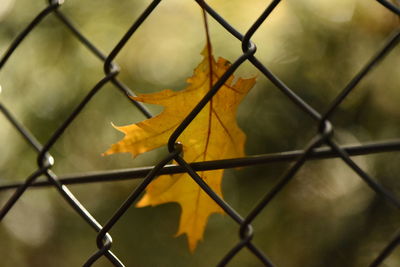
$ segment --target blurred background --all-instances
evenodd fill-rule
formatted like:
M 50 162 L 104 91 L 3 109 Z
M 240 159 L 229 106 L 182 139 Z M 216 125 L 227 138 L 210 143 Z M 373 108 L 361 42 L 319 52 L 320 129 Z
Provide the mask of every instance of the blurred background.
M 295 178 L 254 221 L 254 242 L 278 266 L 367 266 L 383 248 L 400 226 L 400 214 L 395 207 L 378 196 L 339 159 L 308 161 Z M 400 25 L 399 18 L 375 1 L 355 0 L 283 0 L 252 38 L 258 48 L 256 56 L 294 91 L 317 110 L 323 112 L 338 93 Z M 89 52 L 54 15 L 50 15 L 29 35 L 0 72 L 1 95 L 0 100 L 43 144 L 97 82 L 103 77 L 102 62 Z M 193 1 L 168 0 L 162 2 L 134 35 L 115 60 L 121 67 L 119 78 L 136 93 L 148 93 L 166 89 L 181 90 L 201 59 L 200 53 L 205 44 L 201 8 Z M 81 266 L 96 249 L 95 233 L 72 209 L 53 188 L 29 189 L 0 224 L 0 246 L 1 266 L 56 266 L 60 267 Z M 113 250 L 127 266 L 214 266 L 238 240 L 238 227 L 228 216 L 212 215 L 203 240 L 193 255 L 188 252 L 185 236 L 174 238 L 178 226 L 179 205 L 172 203 L 150 208 L 131 208 L 110 232 L 114 239 Z M 133 159 L 128 153 L 103 157 L 101 153 L 122 137 L 110 124 L 125 125 L 143 120 L 144 116 L 112 85 L 106 85 L 92 100 L 51 149 L 55 164 L 52 170 L 59 176 L 84 172 L 151 166 L 165 155 L 165 147 Z M 353 144 L 398 138 L 400 134 L 400 90 L 400 52 L 397 46 L 357 87 L 339 108 L 332 119 L 336 140 L 341 144 Z M 253 155 L 302 149 L 316 133 L 317 124 L 293 104 L 249 63 L 244 63 L 234 75 L 245 77 L 257 76 L 257 83 L 240 107 L 238 121 L 248 138 L 246 149 L 247 155 Z M 67 0 L 60 9 L 99 49 L 108 54 L 150 1 L 117 1 L 105 0 L 89 1 Z M 224 198 L 244 217 L 291 164 L 280 163 L 248 167 L 237 170 L 226 170 L 223 185 Z M 36 154 L 4 117 L 0 115 L 0 185 L 22 181 L 36 169 Z M 108 219 L 140 181 L 131 181 L 68 186 L 86 208 L 103 224 Z M 46 5 L 45 1 L 17 0 L 0 0 L 0 55 L 4 54 L 11 42 Z M 358 165 L 400 198 L 400 184 L 398 180 L 400 154 L 393 152 L 354 157 Z M 209 0 L 209 4 L 240 32 L 245 33 L 271 1 Z M 210 18 L 209 22 L 215 57 L 221 56 L 233 62 L 241 53 L 241 43 Z M 228 266 L 260 266 L 258 260 L 244 249 Z M 400 252 L 398 248 L 385 262 L 384 266 L 400 266 Z M 0 191 L 0 208 L 13 192 Z M 106 260 L 101 260 L 94 266 L 111 266 Z M 159 107 L 148 106 L 155 114 L 161 111 Z

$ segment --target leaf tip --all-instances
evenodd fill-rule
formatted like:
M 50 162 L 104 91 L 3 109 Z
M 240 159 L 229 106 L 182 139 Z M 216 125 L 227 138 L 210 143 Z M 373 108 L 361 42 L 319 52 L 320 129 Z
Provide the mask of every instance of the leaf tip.
M 147 194 L 145 194 L 135 205 L 135 207 L 140 208 L 145 207 L 150 205 L 149 198 Z
M 101 156 L 107 156 L 113 154 L 117 152 L 114 147 L 115 147 L 115 144 L 113 144 L 109 149 L 102 153 L 101 152 Z
M 123 133 L 127 133 L 123 130 L 123 126 L 121 127 L 122 126 L 117 126 L 112 122 L 111 121 L 111 126 L 115 129 Z
M 191 236 L 186 232 L 178 231 L 174 236 L 175 238 L 181 235 L 186 235 L 188 247 L 190 253 L 193 255 L 197 247 L 199 241 L 203 240 L 202 239 L 198 239 L 194 238 Z
M 189 250 L 191 254 L 194 254 L 195 250 L 197 246 L 197 242 L 196 242 L 193 244 L 192 245 L 189 241 Z

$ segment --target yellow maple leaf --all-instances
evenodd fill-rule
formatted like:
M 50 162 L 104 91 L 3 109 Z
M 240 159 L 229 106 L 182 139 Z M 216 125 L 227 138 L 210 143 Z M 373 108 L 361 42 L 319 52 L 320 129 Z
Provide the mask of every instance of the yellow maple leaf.
M 132 98 L 143 103 L 162 105 L 164 109 L 162 113 L 139 123 L 115 128 L 126 135 L 120 142 L 113 144 L 105 154 L 128 152 L 135 156 L 166 144 L 170 136 L 183 120 L 210 89 L 210 77 L 213 84 L 224 74 L 231 64 L 226 60 L 220 57 L 217 62 L 212 56 L 208 56 L 207 48 L 201 53 L 204 57 L 202 61 L 196 68 L 192 77 L 187 79 L 188 85 L 184 90 L 176 92 L 171 90 L 166 90 L 156 93 L 140 95 Z M 206 161 L 238 157 L 244 156 L 245 135 L 238 126 L 236 122 L 236 113 L 238 105 L 255 83 L 255 78 L 245 79 L 240 78 L 233 84 L 234 77 L 232 75 L 210 101 L 183 132 L 177 140 L 183 144 L 183 158 L 188 162 Z M 174 202 L 180 203 L 182 211 L 177 235 L 187 233 L 189 248 L 192 253 L 197 245 L 198 241 L 202 239 L 208 218 L 213 213 L 223 213 L 223 211 L 193 180 L 189 175 L 185 174 L 163 175 L 155 179 L 146 189 L 146 193 L 138 203 L 137 207 Z M 199 172 L 200 177 L 221 197 L 221 185 L 223 170 Z M 210 66 L 212 66 L 212 71 L 210 76 Z

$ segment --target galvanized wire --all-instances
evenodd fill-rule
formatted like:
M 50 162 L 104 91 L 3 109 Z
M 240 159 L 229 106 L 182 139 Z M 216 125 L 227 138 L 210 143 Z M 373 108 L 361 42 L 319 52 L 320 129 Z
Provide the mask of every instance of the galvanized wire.
M 4 218 L 24 193 L 30 188 L 45 186 L 55 187 L 63 199 L 97 232 L 96 243 L 98 250 L 88 257 L 83 266 L 92 266 L 100 257 L 105 257 L 115 266 L 125 266 L 111 251 L 112 239 L 108 233 L 123 217 L 125 213 L 132 205 L 156 176 L 163 174 L 188 173 L 201 189 L 213 199 L 238 226 L 239 242 L 223 255 L 217 266 L 225 266 L 245 247 L 265 266 L 275 266 L 266 254 L 251 241 L 254 235 L 252 223 L 269 204 L 292 180 L 305 163 L 311 160 L 330 158 L 340 159 L 346 164 L 380 197 L 400 209 L 400 200 L 390 190 L 381 185 L 350 158 L 356 155 L 364 155 L 381 152 L 400 150 L 400 140 L 390 140 L 351 146 L 341 145 L 334 139 L 334 126 L 330 121 L 342 103 L 356 88 L 359 82 L 365 78 L 400 42 L 400 30 L 396 31 L 376 53 L 345 86 L 322 114 L 298 95 L 274 74 L 256 56 L 256 44 L 250 40 L 261 25 L 268 20 L 270 14 L 274 12 L 281 1 L 274 0 L 266 6 L 264 11 L 244 34 L 240 33 L 227 21 L 203 0 L 193 0 L 210 16 L 240 42 L 243 52 L 198 103 L 171 135 L 167 145 L 169 153 L 154 166 L 125 170 L 119 170 L 79 174 L 59 177 L 51 170 L 55 159 L 50 155 L 49 151 L 70 125 L 81 113 L 86 106 L 106 84 L 111 84 L 131 101 L 145 117 L 149 118 L 153 116 L 146 107 L 130 98 L 134 93 L 118 79 L 119 66 L 113 61 L 142 24 L 156 9 L 161 0 L 153 0 L 136 20 L 108 55 L 100 51 L 74 24 L 60 9 L 63 0 L 51 0 L 48 4 L 14 40 L 0 60 L 0 71 L 11 58 L 14 52 L 26 38 L 49 14 L 54 14 L 88 50 L 103 62 L 104 77 L 95 85 L 45 143 L 41 144 L 29 130 L 15 118 L 10 109 L 0 102 L 0 111 L 9 122 L 24 138 L 37 153 L 37 169 L 22 183 L 0 185 L 0 191 L 15 190 L 12 195 L 0 210 L 0 221 Z M 180 155 L 182 147 L 176 140 L 219 90 L 225 82 L 244 62 L 249 62 L 255 67 L 303 112 L 316 122 L 317 131 L 306 147 L 302 150 L 281 152 L 276 154 L 258 155 L 241 158 L 191 163 L 186 162 Z M 199 175 L 197 171 L 213 170 L 290 161 L 292 163 L 283 175 L 277 180 L 275 185 L 265 194 L 247 215 L 242 216 L 232 206 L 217 195 Z M 144 178 L 102 227 L 66 186 L 70 184 L 79 184 L 121 180 Z M 370 266 L 380 266 L 400 244 L 400 230 L 387 244 Z M 376 0 L 395 14 L 400 15 L 400 9 L 392 3 L 382 0 Z M 36 181 L 40 177 L 46 177 L 48 181 Z M 178 165 L 167 165 L 173 159 Z

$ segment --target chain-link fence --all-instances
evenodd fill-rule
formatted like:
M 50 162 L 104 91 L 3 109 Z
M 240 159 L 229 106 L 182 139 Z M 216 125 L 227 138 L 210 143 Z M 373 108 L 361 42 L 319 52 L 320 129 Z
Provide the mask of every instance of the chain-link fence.
M 253 241 L 254 234 L 252 223 L 286 187 L 305 164 L 311 160 L 333 158 L 339 159 L 349 167 L 373 190 L 378 197 L 383 199 L 395 207 L 400 209 L 400 200 L 389 187 L 382 185 L 353 160 L 353 156 L 371 154 L 380 152 L 399 151 L 400 141 L 396 140 L 382 141 L 350 146 L 341 145 L 335 139 L 334 131 L 335 127 L 331 122 L 331 118 L 357 86 L 398 44 L 400 40 L 399 28 L 388 37 L 384 45 L 376 49 L 376 53 L 359 70 L 329 105 L 324 108 L 324 112 L 319 112 L 303 98 L 298 95 L 257 58 L 256 47 L 264 45 L 252 43 L 252 38 L 263 23 L 267 22 L 272 13 L 277 12 L 282 1 L 275 0 L 266 5 L 265 9 L 246 32 L 242 33 L 238 31 L 206 2 L 199 0 L 193 1 L 193 5 L 198 4 L 211 17 L 231 35 L 239 41 L 243 52 L 183 121 L 169 138 L 167 154 L 155 166 L 128 170 L 117 170 L 60 177 L 51 170 L 56 159 L 49 152 L 82 111 L 105 86 L 110 84 L 122 92 L 145 117 L 150 118 L 153 114 L 144 106 L 128 97 L 134 95 L 130 88 L 119 79 L 120 67 L 114 61 L 126 44 L 148 18 L 156 10 L 161 0 L 151 1 L 109 54 L 103 54 L 62 11 L 63 0 L 51 0 L 46 8 L 39 13 L 12 42 L 0 61 L 0 69 L 13 59 L 13 55 L 28 36 L 35 34 L 35 30 L 47 16 L 56 16 L 59 23 L 65 25 L 76 39 L 102 61 L 105 75 L 89 92 L 63 122 L 44 143 L 40 143 L 26 126 L 13 115 L 13 109 L 5 106 L 9 103 L 0 103 L 1 111 L 8 121 L 24 138 L 37 153 L 37 169 L 21 183 L 0 185 L 0 193 L 13 192 L 0 210 L 0 219 L 4 219 L 21 197 L 28 189 L 36 187 L 53 187 L 97 234 L 95 241 L 99 250 L 88 256 L 84 266 L 90 266 L 103 257 L 115 266 L 125 265 L 112 250 L 113 241 L 109 233 L 117 223 L 124 219 L 125 212 L 130 209 L 152 180 L 157 176 L 163 174 L 188 173 L 199 186 L 222 208 L 232 221 L 236 222 L 240 240 L 225 254 L 220 256 L 220 261 L 215 265 L 224 266 L 228 264 L 243 250 L 248 250 L 258 261 L 259 265 L 274 266 L 274 260 Z M 274 90 L 278 90 L 298 107 L 298 111 L 303 113 L 313 120 L 318 129 L 309 141 L 308 145 L 301 150 L 290 151 L 239 158 L 204 162 L 188 163 L 180 156 L 181 146 L 176 143 L 177 139 L 190 124 L 195 116 L 203 109 L 229 77 L 245 62 L 250 63 L 275 86 Z M 281 162 L 293 162 L 288 169 L 264 195 L 260 201 L 246 214 L 241 215 L 228 203 L 219 197 L 199 176 L 198 171 L 243 167 L 264 164 L 277 164 Z M 100 224 L 79 201 L 69 189 L 68 185 L 113 181 L 143 178 L 138 185 L 115 212 L 104 224 Z M 380 266 L 393 254 L 400 242 L 400 233 L 394 233 L 392 239 L 387 241 L 385 246 L 376 248 L 376 256 L 369 266 Z M 400 9 L 393 1 L 377 0 L 381 5 L 389 10 L 396 16 L 400 16 Z M 174 159 L 178 165 L 168 165 Z M 47 177 L 46 181 L 37 179 Z

